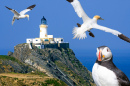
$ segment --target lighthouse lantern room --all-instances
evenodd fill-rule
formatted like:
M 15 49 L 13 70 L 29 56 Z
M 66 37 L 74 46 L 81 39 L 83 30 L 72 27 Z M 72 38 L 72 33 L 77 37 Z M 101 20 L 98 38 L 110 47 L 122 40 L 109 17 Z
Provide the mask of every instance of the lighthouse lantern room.
M 48 24 L 47 26 L 47 21 L 43 15 L 43 18 L 41 19 L 40 32 L 40 37 L 38 38 L 47 38 L 47 30 Z

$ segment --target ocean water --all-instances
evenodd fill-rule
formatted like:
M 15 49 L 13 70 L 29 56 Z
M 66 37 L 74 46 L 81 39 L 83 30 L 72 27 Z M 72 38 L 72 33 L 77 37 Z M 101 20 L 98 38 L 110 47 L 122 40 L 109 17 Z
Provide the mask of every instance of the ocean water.
M 126 74 L 126 75 L 129 79 L 130 81 L 130 57 L 117 57 L 119 58 L 114 57 L 113 60 L 114 63 L 117 67 L 118 68 Z M 92 72 L 92 68 L 97 58 L 96 59 L 96 55 L 95 57 L 77 57 L 77 59 L 79 59 L 84 66 L 90 71 Z

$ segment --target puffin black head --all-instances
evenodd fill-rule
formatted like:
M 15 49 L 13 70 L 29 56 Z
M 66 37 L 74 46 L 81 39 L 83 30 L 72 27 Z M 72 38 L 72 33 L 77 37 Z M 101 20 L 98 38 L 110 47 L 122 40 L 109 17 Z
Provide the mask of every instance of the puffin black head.
M 99 62 L 100 61 L 107 61 L 112 59 L 112 53 L 110 49 L 106 46 L 102 46 L 97 48 L 97 53 L 96 54 Z

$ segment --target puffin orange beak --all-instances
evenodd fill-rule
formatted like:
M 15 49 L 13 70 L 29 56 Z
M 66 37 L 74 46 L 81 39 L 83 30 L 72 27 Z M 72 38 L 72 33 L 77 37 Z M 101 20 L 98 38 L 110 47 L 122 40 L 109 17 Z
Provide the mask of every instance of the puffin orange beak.
M 103 61 L 101 60 L 102 54 L 101 56 L 101 51 L 100 49 L 98 57 L 98 61 Z

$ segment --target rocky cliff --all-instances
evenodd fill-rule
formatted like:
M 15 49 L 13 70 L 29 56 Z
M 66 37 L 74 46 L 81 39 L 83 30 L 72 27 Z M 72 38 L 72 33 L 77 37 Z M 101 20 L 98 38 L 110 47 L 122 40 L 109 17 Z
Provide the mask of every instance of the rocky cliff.
M 48 77 L 45 73 L 41 72 L 36 68 L 32 67 L 32 66 L 25 63 L 21 62 L 17 59 L 13 57 L 4 55 L 0 55 L 0 86 L 51 86 L 49 85 L 54 86 L 67 86 L 67 84 L 60 80 L 52 77 Z M 9 52 L 8 55 L 13 55 L 13 53 L 11 52 Z
M 0 73 L 7 73 L 11 72 L 20 73 L 28 73 L 32 71 L 36 70 L 36 69 L 28 65 L 21 62 L 15 58 L 13 57 L 2 55 L 0 55 Z
M 12 56 L 19 60 L 20 62 L 25 63 L 43 72 L 50 77 L 53 77 L 61 80 L 67 84 L 67 85 L 72 86 L 95 86 L 95 85 L 92 78 L 91 73 L 91 72 L 87 70 L 87 68 L 83 66 L 81 62 L 76 58 L 74 52 L 70 49 L 69 48 L 65 49 L 62 48 L 58 49 L 47 48 L 45 49 L 38 49 L 37 47 L 33 46 L 33 49 L 29 49 L 29 45 L 25 43 L 24 44 L 20 44 L 14 47 L 14 53 L 9 52 L 8 55 L 11 56 Z

